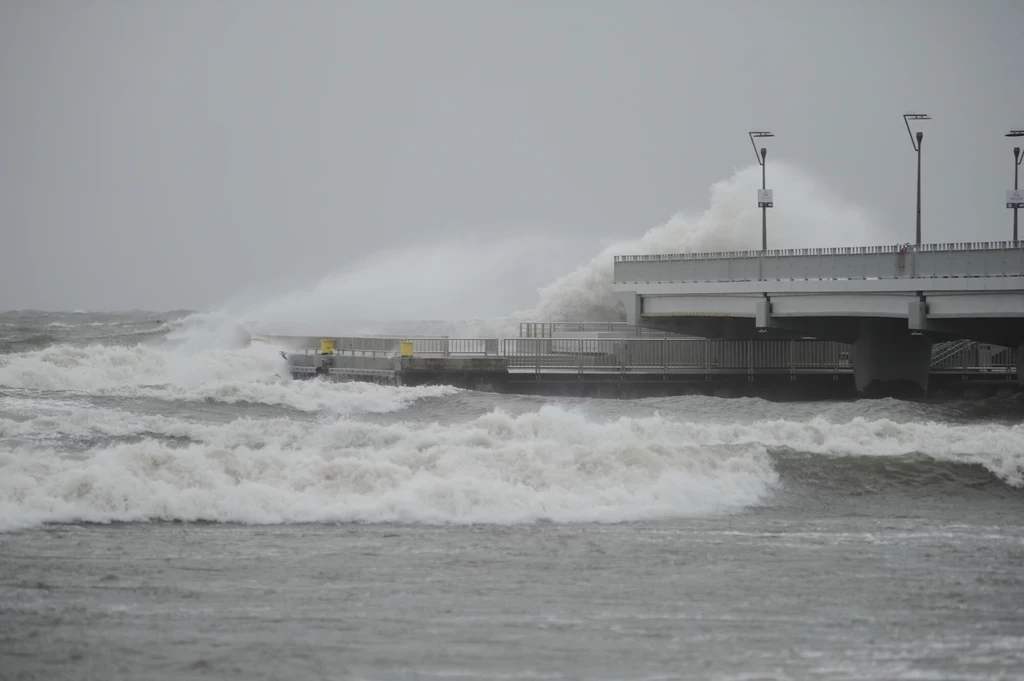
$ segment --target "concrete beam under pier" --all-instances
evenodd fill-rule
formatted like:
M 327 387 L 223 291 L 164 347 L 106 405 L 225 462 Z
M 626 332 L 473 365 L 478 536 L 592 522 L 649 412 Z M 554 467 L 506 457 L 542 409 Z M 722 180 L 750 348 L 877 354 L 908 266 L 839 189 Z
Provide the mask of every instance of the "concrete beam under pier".
M 754 317 L 712 317 L 679 315 L 675 316 L 644 316 L 639 322 L 645 327 L 677 334 L 717 339 L 742 340 L 777 340 L 809 338 L 847 343 L 852 343 L 860 336 L 860 319 L 852 317 L 771 317 L 769 327 L 759 328 Z
M 851 355 L 857 392 L 867 396 L 917 395 L 927 392 L 930 369 L 932 337 L 927 334 L 912 334 L 905 319 L 834 317 L 803 318 L 771 316 L 769 328 L 758 329 L 753 318 L 720 318 L 714 317 L 656 316 L 642 318 L 643 325 L 673 332 L 710 338 L 765 340 L 808 337 L 851 344 Z

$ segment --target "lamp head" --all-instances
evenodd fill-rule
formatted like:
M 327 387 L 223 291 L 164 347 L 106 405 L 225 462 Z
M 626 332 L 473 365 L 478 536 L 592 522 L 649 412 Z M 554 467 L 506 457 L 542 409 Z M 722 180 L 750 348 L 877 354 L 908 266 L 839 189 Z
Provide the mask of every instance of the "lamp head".
M 760 154 L 758 154 L 758 148 L 754 140 L 755 137 L 760 138 L 774 137 L 774 134 L 770 132 L 761 130 L 763 131 L 751 131 L 748 133 L 750 138 L 751 144 L 755 151 L 755 155 L 760 165 L 764 166 L 764 161 L 766 153 L 766 149 L 762 147 L 760 150 Z

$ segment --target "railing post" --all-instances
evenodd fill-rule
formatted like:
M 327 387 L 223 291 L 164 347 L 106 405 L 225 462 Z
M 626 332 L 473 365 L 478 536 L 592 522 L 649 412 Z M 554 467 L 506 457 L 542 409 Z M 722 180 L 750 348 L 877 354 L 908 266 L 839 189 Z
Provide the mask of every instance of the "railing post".
M 667 334 L 663 340 L 662 348 L 663 358 L 663 380 L 667 379 L 669 359 L 668 357 L 669 345 L 669 340 Z
M 577 341 L 577 351 L 578 373 L 579 376 L 582 380 L 583 372 L 583 339 L 579 338 Z

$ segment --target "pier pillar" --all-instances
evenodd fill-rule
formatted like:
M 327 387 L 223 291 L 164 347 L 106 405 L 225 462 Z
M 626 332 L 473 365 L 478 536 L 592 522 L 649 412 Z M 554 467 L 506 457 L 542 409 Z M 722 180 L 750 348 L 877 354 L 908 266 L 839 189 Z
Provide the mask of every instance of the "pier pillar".
M 1016 349 L 1016 362 L 1017 380 L 1020 387 L 1024 388 L 1024 343 L 1020 343 Z
M 905 320 L 872 318 L 860 320 L 859 338 L 851 345 L 851 355 L 856 389 L 859 394 L 872 397 L 913 395 L 927 393 L 931 359 L 931 340 L 925 335 L 911 335 Z
M 630 291 L 615 292 L 615 297 L 624 307 L 627 324 L 635 326 L 640 324 L 642 316 L 642 298 L 636 292 Z

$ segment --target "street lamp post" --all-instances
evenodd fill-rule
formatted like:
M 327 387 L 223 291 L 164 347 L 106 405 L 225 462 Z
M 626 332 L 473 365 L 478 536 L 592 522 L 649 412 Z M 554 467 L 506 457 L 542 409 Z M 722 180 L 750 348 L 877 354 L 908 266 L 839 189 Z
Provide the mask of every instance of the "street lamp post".
M 762 187 L 758 194 L 758 206 L 762 208 L 762 256 L 766 252 L 767 248 L 766 213 L 768 207 L 773 207 L 773 191 L 766 188 L 766 176 L 765 172 L 766 148 L 762 147 L 759 154 L 754 138 L 761 138 L 774 137 L 773 133 L 765 131 L 750 131 L 749 136 L 757 159 L 762 169 Z
M 916 244 L 919 248 L 921 243 L 921 145 L 923 138 L 923 132 L 919 131 L 916 134 L 916 143 L 914 133 L 912 132 L 909 124 L 909 120 L 930 120 L 930 116 L 923 114 L 904 114 L 903 117 L 914 148 L 917 153 L 917 198 L 916 221 Z
M 1021 153 L 1020 147 L 1014 147 L 1013 151 L 1014 157 L 1014 182 L 1013 193 L 1008 196 L 1007 203 L 1007 207 L 1013 209 L 1013 241 L 1018 242 L 1018 208 L 1024 207 L 1024 202 L 1018 192 L 1018 185 L 1019 167 L 1024 157 Z M 1005 136 L 1010 137 L 1024 137 L 1024 129 L 1013 129 Z

